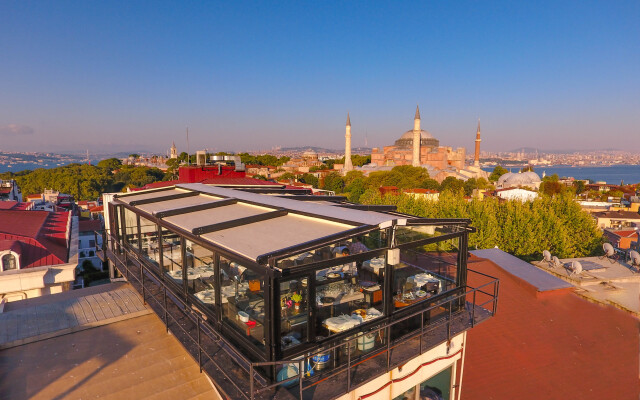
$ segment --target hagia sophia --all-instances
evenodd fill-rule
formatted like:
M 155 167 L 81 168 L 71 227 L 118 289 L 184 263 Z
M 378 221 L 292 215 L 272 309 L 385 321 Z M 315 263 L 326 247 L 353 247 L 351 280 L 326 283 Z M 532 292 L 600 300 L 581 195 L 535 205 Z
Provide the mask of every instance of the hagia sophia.
M 414 126 L 412 130 L 407 131 L 392 145 L 372 149 L 371 163 L 355 169 L 359 170 L 366 174 L 376 171 L 390 170 L 395 166 L 408 165 L 419 166 L 427 169 L 431 177 L 440 182 L 449 176 L 464 180 L 472 178 L 488 178 L 488 174 L 479 167 L 480 141 L 480 125 L 478 121 L 475 143 L 475 157 L 473 166 L 467 166 L 465 162 L 466 150 L 462 148 L 453 149 L 452 147 L 440 146 L 439 140 L 432 136 L 428 131 L 421 129 L 420 112 L 417 106 L 414 121 Z M 345 164 L 343 170 L 345 174 L 349 171 L 354 169 L 350 162 L 351 150 L 351 126 L 349 115 L 347 119 L 345 139 Z

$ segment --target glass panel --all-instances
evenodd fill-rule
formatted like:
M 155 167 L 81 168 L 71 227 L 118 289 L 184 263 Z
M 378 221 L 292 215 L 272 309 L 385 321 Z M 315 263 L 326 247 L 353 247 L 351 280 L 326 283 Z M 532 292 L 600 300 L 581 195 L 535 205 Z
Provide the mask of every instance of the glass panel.
M 157 226 L 154 222 L 150 221 L 143 217 L 140 217 L 141 238 L 142 246 L 140 250 L 141 255 L 144 257 L 154 265 L 158 267 L 159 263 L 160 250 L 158 244 L 157 231 Z
M 215 302 L 215 276 L 213 252 L 202 246 L 187 240 L 186 243 L 186 263 L 188 267 L 187 273 L 189 280 L 188 289 L 189 293 L 194 294 L 197 300 L 205 306 L 213 309 Z
M 17 269 L 16 257 L 11 254 L 7 254 L 2 257 L 2 270 L 4 271 L 13 270 Z
M 280 283 L 281 330 L 281 337 L 282 349 L 285 350 L 307 341 L 308 333 L 308 318 L 309 312 L 308 289 L 308 278 L 301 278 L 296 280 L 291 280 Z
M 383 315 L 383 297 L 385 256 L 381 256 L 361 262 L 351 262 L 315 272 L 316 288 L 316 305 L 317 327 L 316 336 L 325 337 L 354 328 L 363 323 L 376 319 Z
M 355 254 L 387 247 L 387 237 L 386 230 L 379 230 L 370 232 L 364 235 L 359 236 L 346 240 L 308 252 L 306 252 L 278 261 L 278 266 L 282 268 L 289 268 L 296 265 L 301 265 L 336 258 L 342 256 L 342 252 L 346 247 L 348 254 Z
M 402 244 L 411 242 L 430 238 L 452 233 L 459 232 L 463 229 L 461 225 L 416 225 L 414 226 L 404 226 L 396 228 L 396 240 L 397 244 Z
M 182 270 L 181 237 L 177 234 L 163 228 L 162 231 L 162 259 L 165 276 L 172 280 L 176 285 L 182 286 Z
M 428 379 L 419 385 L 421 399 L 450 400 L 452 383 L 451 379 L 452 377 L 452 367 L 446 369 L 434 376 Z
M 243 266 L 220 256 L 221 294 L 223 320 L 227 321 L 232 327 L 245 335 L 255 345 L 264 349 L 265 342 L 264 327 L 266 310 L 264 299 L 264 278 L 260 276 Z
M 400 263 L 394 266 L 394 279 L 393 288 L 395 309 L 402 308 L 452 289 L 456 287 L 458 257 L 459 237 L 439 242 L 407 249 L 400 249 Z
M 131 211 L 125 208 L 124 211 L 124 217 L 126 229 L 125 238 L 126 243 L 133 249 L 138 250 L 138 228 L 137 215 Z

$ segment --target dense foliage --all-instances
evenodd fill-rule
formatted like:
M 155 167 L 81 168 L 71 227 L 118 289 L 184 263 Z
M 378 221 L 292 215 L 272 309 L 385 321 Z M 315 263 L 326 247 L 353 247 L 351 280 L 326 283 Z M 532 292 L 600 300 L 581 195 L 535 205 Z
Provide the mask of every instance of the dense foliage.
M 446 190 L 440 193 L 439 201 L 418 199 L 405 195 L 382 197 L 377 189 L 368 189 L 359 199 L 365 204 L 393 204 L 398 207 L 398 211 L 422 217 L 437 218 L 469 218 L 478 231 L 471 234 L 469 240 L 469 248 L 491 248 L 496 247 L 527 260 L 540 259 L 542 251 L 547 249 L 560 258 L 581 257 L 595 254 L 599 251 L 603 240 L 601 231 L 597 227 L 594 219 L 577 204 L 569 193 L 552 197 L 543 196 L 531 202 L 511 201 L 503 201 L 490 197 L 480 200 L 476 199 L 469 201 L 465 200 L 461 191 L 456 193 Z
M 129 187 L 138 187 L 164 179 L 165 173 L 157 168 L 153 168 L 138 166 L 123 166 L 118 159 L 107 159 L 99 162 L 97 166 L 85 164 L 72 164 L 51 169 L 38 169 L 31 171 L 23 171 L 17 174 L 9 173 L 0 174 L 0 179 L 15 179 L 24 195 L 42 193 L 46 188 L 73 195 L 76 200 L 96 200 L 103 192 L 120 192 Z

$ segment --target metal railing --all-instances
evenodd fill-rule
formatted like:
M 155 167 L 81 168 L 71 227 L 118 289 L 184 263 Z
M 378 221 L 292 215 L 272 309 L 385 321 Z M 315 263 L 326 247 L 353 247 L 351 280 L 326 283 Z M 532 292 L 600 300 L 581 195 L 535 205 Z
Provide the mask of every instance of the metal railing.
M 104 239 L 106 254 L 120 272 L 141 294 L 145 303 L 151 299 L 150 307 L 162 318 L 167 330 L 171 330 L 198 363 L 201 372 L 205 370 L 210 376 L 223 379 L 226 387 L 234 390 L 236 395 L 249 400 L 264 396 L 271 397 L 279 390 L 285 389 L 292 395 L 293 387 L 297 386 L 296 397 L 302 399 L 306 391 L 315 390 L 324 384 L 335 387 L 336 380 L 329 379 L 346 373 L 346 386 L 334 392 L 333 397 L 347 393 L 380 375 L 358 376 L 357 369 L 365 363 L 370 363 L 384 357 L 379 373 L 384 373 L 409 360 L 441 343 L 448 342 L 456 335 L 472 327 L 495 314 L 497 307 L 499 281 L 494 277 L 472 270 L 467 271 L 488 281 L 474 288 L 467 287 L 463 293 L 448 296 L 433 303 L 429 307 L 413 312 L 393 321 L 381 323 L 378 327 L 305 354 L 293 360 L 264 361 L 256 362 L 250 360 L 206 321 L 205 315 L 174 293 L 174 289 L 156 275 L 158 267 L 105 234 Z M 260 370 L 296 364 L 297 374 L 275 382 L 270 382 L 260 374 Z M 373 335 L 380 339 L 381 345 L 365 353 L 354 354 L 354 341 L 363 340 L 365 335 Z M 317 358 L 327 354 L 340 355 L 344 360 L 325 371 L 314 371 Z M 219 363 L 220 349 L 228 354 L 225 366 Z M 215 345 L 216 355 L 203 342 L 203 337 Z M 413 323 L 406 334 L 399 335 L 403 330 L 402 325 Z M 238 376 L 237 368 L 244 372 Z M 236 374 L 228 373 L 235 368 Z M 410 349 L 401 349 L 409 344 Z M 231 369 L 228 362 L 235 364 Z M 414 323 L 419 318 L 419 326 Z M 172 302 L 176 309 L 172 310 Z

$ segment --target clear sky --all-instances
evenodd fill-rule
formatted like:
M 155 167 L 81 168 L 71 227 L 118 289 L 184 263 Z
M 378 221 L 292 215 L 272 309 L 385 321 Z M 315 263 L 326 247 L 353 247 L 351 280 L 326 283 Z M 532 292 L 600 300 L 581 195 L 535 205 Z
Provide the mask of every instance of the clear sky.
M 136 1 L 115 2 L 15 1 L 0 1 L 0 150 L 43 151 L 89 150 L 93 152 L 142 150 L 165 152 L 173 139 L 181 152 L 186 147 L 185 128 L 189 126 L 191 151 L 200 148 L 239 151 L 285 146 L 343 147 L 346 115 L 350 111 L 354 146 L 363 145 L 366 134 L 369 146 L 389 145 L 412 126 L 416 103 L 420 105 L 423 129 L 430 131 L 444 145 L 472 149 L 477 118 L 482 119 L 483 149 L 501 151 L 527 146 L 549 149 L 597 149 L 606 147 L 640 151 L 640 1 L 466 1 L 377 2 L 373 1 L 182 2 Z

